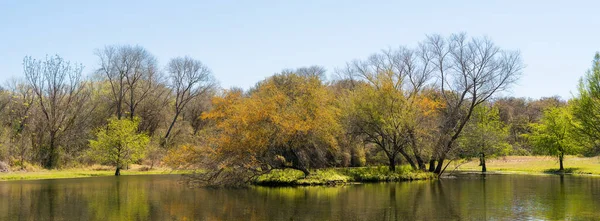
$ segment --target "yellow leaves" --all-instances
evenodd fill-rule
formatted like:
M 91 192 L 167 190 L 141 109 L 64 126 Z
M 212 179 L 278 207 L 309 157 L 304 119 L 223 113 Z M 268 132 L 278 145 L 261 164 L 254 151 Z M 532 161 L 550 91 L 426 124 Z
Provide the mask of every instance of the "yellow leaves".
M 421 111 L 423 115 L 423 116 L 428 117 L 433 115 L 440 109 L 444 107 L 444 104 L 439 100 L 435 100 L 429 97 L 420 95 L 415 98 L 416 102 L 417 109 Z
M 255 156 L 272 147 L 297 143 L 309 143 L 310 140 L 299 141 L 296 139 L 315 139 L 332 147 L 336 145 L 334 136 L 340 129 L 337 119 L 339 111 L 334 104 L 335 99 L 332 94 L 318 78 L 290 74 L 288 75 L 276 75 L 258 84 L 257 88 L 249 95 L 243 96 L 238 92 L 228 92 L 224 96 L 213 99 L 214 108 L 211 112 L 204 114 L 202 118 L 214 120 L 219 133 L 212 140 L 219 151 L 246 156 L 248 161 L 256 160 Z

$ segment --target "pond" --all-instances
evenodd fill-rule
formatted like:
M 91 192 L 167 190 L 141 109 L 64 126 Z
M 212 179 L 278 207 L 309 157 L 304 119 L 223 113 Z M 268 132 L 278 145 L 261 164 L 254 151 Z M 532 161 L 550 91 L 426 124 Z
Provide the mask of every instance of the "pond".
M 488 175 L 484 177 L 480 175 L 461 175 L 457 178 L 432 181 L 346 185 L 338 187 L 291 187 L 279 188 L 253 187 L 245 189 L 214 189 L 188 188 L 179 182 L 181 177 L 177 175 L 128 176 L 28 181 L 14 181 L 0 182 L 0 220 L 533 220 L 591 220 L 600 218 L 600 178 L 584 176 L 530 175 Z

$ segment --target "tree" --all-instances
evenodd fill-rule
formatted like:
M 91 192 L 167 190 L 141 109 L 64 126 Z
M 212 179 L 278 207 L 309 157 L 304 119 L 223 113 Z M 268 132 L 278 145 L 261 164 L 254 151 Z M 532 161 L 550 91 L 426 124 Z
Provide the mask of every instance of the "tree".
M 42 148 L 39 154 L 43 165 L 47 168 L 53 168 L 57 166 L 62 138 L 74 129 L 76 125 L 90 113 L 86 104 L 90 97 L 90 93 L 81 79 L 82 65 L 74 65 L 58 56 L 49 56 L 44 61 L 34 59 L 30 57 L 25 57 L 23 62 L 25 75 L 30 87 L 32 88 L 36 102 L 42 114 L 40 119 L 38 131 L 36 132 L 41 142 Z
M 395 151 L 384 151 L 390 162 L 390 169 L 394 169 L 391 164 L 395 161 L 395 153 L 399 153 L 410 163 L 413 168 L 426 169 L 423 157 L 425 146 L 421 142 L 427 140 L 426 133 L 420 133 L 427 129 L 420 126 L 425 125 L 428 118 L 424 116 L 435 106 L 428 106 L 423 104 L 431 104 L 427 90 L 432 76 L 433 68 L 431 64 L 431 55 L 425 46 L 421 44 L 413 50 L 402 46 L 394 50 L 390 49 L 370 56 L 364 61 L 354 61 L 347 64 L 345 69 L 339 71 L 346 77 L 345 81 L 355 84 L 356 83 L 369 85 L 373 89 L 372 93 L 354 93 L 359 96 L 375 96 L 371 98 L 363 97 L 363 102 L 384 102 L 372 105 L 382 108 L 373 112 L 367 110 L 365 117 L 371 114 L 378 114 L 388 117 L 384 120 L 377 118 L 361 118 L 359 114 L 350 118 L 354 129 L 360 129 L 353 132 L 365 135 L 366 142 L 374 143 L 378 146 L 395 149 Z M 381 143 L 385 136 L 391 138 L 390 144 Z M 366 110 L 370 106 L 362 106 L 358 104 L 355 108 Z M 376 142 L 374 137 L 378 137 L 380 141 Z M 398 121 L 403 118 L 402 122 Z M 394 102 L 383 101 L 386 100 Z
M 95 54 L 98 56 L 100 68 L 96 70 L 96 73 L 104 77 L 105 80 L 109 82 L 111 89 L 112 101 L 115 108 L 115 113 L 118 119 L 128 113 L 130 119 L 134 118 L 136 109 L 149 95 L 158 83 L 160 78 L 157 65 L 157 61 L 153 55 L 141 46 L 121 45 L 123 46 L 107 46 L 102 50 L 96 50 Z
M 494 107 L 498 109 L 500 120 L 506 125 L 510 125 L 508 140 L 509 144 L 513 146 L 512 155 L 526 155 L 531 154 L 534 150 L 530 143 L 522 135 L 531 133 L 531 128 L 528 126 L 532 123 L 538 123 L 542 117 L 545 110 L 552 107 L 558 107 L 566 105 L 566 102 L 562 100 L 557 96 L 552 97 L 543 97 L 539 99 L 524 98 L 506 97 L 496 99 L 492 102 Z
M 408 133 L 408 124 L 413 115 L 402 92 L 395 89 L 389 85 L 379 89 L 369 85 L 364 85 L 351 94 L 349 108 L 346 112 L 349 125 L 351 132 L 364 137 L 364 141 L 370 143 L 377 145 L 385 154 L 388 159 L 390 171 L 395 171 L 398 153 L 404 156 L 413 168 L 418 168 L 407 152 L 407 148 L 410 143 Z
M 520 53 L 516 51 L 506 51 L 499 48 L 489 38 L 476 38 L 468 39 L 466 34 L 453 34 L 447 40 L 438 35 L 428 36 L 424 44 L 432 57 L 432 64 L 438 79 L 437 84 L 441 92 L 441 97 L 444 102 L 439 129 L 439 135 L 436 150 L 433 157 L 437 162 L 435 169 L 430 167 L 430 171 L 440 174 L 445 170 L 443 163 L 456 145 L 454 145 L 472 116 L 473 110 L 499 92 L 509 88 L 519 77 L 523 68 Z
M 129 119 L 120 119 L 114 118 L 109 119 L 108 124 L 105 128 L 100 129 L 96 134 L 96 140 L 90 140 L 89 142 L 92 156 L 103 163 L 107 163 L 116 167 L 115 176 L 120 176 L 120 170 L 129 164 L 141 159 L 144 155 L 144 151 L 149 142 L 149 138 L 147 135 L 138 133 L 139 118 Z
M 466 158 L 475 157 L 479 158 L 483 173 L 487 171 L 486 162 L 486 158 L 498 155 L 506 155 L 510 152 L 511 146 L 507 141 L 509 133 L 509 127 L 500 121 L 498 109 L 485 104 L 478 106 L 474 109 L 473 118 L 465 128 L 463 134 L 458 142 L 460 146 L 460 156 Z
M 24 168 L 24 164 L 28 148 L 27 141 L 27 137 L 31 132 L 31 127 L 28 126 L 31 120 L 31 111 L 34 106 L 34 94 L 31 87 L 19 81 L 12 81 L 9 86 L 11 91 L 12 96 L 11 101 L 8 105 L 10 111 L 4 116 L 7 116 L 7 123 L 11 129 L 10 138 L 12 142 L 13 150 L 10 155 L 18 156 L 21 168 Z
M 256 175 L 268 172 L 273 169 L 291 168 L 302 171 L 307 177 L 310 173 L 309 169 L 330 165 L 331 159 L 331 151 L 337 149 L 336 136 L 339 132 L 340 128 L 338 121 L 339 110 L 333 105 L 334 99 L 331 93 L 318 77 L 291 73 L 277 74 L 259 83 L 248 93 L 244 93 L 234 90 L 214 99 L 213 104 L 213 109 L 202 117 L 215 121 L 216 132 L 210 143 L 214 148 L 215 169 L 206 174 L 206 182 L 214 181 L 216 177 L 222 177 L 226 174 L 236 173 L 239 179 L 246 181 Z
M 199 61 L 186 56 L 187 57 L 181 57 L 173 58 L 168 64 L 167 69 L 170 74 L 171 87 L 175 95 L 174 109 L 175 113 L 173 118 L 164 136 L 164 142 L 167 142 L 172 129 L 176 122 L 179 116 L 184 110 L 189 102 L 199 96 L 204 96 L 208 94 L 212 88 L 216 85 L 211 73 L 210 69 Z
M 586 146 L 593 152 L 598 152 L 600 145 L 600 53 L 597 52 L 592 63 L 592 67 L 580 80 L 578 87 L 579 95 L 572 101 L 573 112 L 573 116 L 578 125 L 576 129 L 581 138 L 580 140 L 582 144 Z
M 538 152 L 558 157 L 560 166 L 559 171 L 564 171 L 563 161 L 566 154 L 577 154 L 580 150 L 574 139 L 574 128 L 572 116 L 568 107 L 560 107 L 556 108 L 551 108 L 545 111 L 540 123 L 534 123 L 530 125 L 533 131 L 531 134 L 526 136 L 532 143 L 536 147 Z
M 202 118 L 202 114 L 208 112 L 211 108 L 211 99 L 216 96 L 216 92 L 217 92 L 216 88 L 208 92 L 209 94 L 205 96 L 197 97 L 191 100 L 189 105 L 187 105 L 182 114 L 182 118 L 189 123 L 192 128 L 192 135 L 197 135 L 200 130 L 208 126 L 210 122 L 209 120 Z

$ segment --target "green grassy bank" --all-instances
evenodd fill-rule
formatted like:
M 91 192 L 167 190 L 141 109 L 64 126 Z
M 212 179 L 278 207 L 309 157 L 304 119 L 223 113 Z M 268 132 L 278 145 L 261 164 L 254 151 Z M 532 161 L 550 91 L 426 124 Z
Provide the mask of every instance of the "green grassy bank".
M 309 176 L 305 177 L 301 171 L 291 169 L 279 170 L 275 170 L 268 174 L 260 176 L 253 180 L 253 184 L 264 186 L 295 186 L 318 185 L 334 185 L 355 182 L 389 182 L 402 181 L 419 180 L 434 179 L 435 175 L 431 173 L 418 171 L 414 171 L 408 166 L 399 166 L 394 173 L 386 167 L 380 167 L 341 168 L 333 168 L 313 170 Z
M 418 171 L 412 171 L 409 166 L 398 166 L 395 172 L 391 172 L 386 166 L 379 167 L 335 168 L 313 170 L 309 176 L 305 177 L 301 171 L 289 169 L 283 170 L 275 170 L 268 174 L 260 176 L 253 180 L 253 184 L 267 186 L 327 185 L 332 185 L 356 182 L 388 182 L 435 179 L 435 174 Z M 558 173 L 559 164 L 557 158 L 545 156 L 508 156 L 494 159 L 488 159 L 486 163 L 488 172 L 497 172 L 539 174 L 553 174 Z M 0 181 L 73 178 L 104 176 L 114 176 L 114 168 L 106 166 L 95 165 L 90 167 L 55 170 L 36 169 L 27 171 L 17 171 L 5 173 L 0 173 Z M 600 175 L 600 157 L 588 157 L 566 156 L 564 163 L 565 169 L 564 174 L 581 174 Z M 150 169 L 144 166 L 132 165 L 129 170 L 122 170 L 122 175 L 180 174 L 190 173 L 190 171 L 176 171 L 166 168 L 156 168 Z M 475 160 L 465 163 L 451 163 L 446 172 L 450 172 L 455 168 L 460 171 L 480 171 L 479 160 Z
M 92 177 L 101 176 L 114 176 L 114 168 L 103 166 L 89 166 L 91 167 L 65 169 L 55 170 L 37 169 L 33 171 L 17 171 L 4 173 L 0 173 L 0 181 L 19 180 L 28 180 L 51 179 L 74 178 Z M 189 172 L 187 171 L 177 171 L 166 168 L 157 168 L 149 169 L 148 167 L 136 165 L 132 165 L 128 170 L 122 170 L 121 175 L 140 175 L 163 174 L 181 174 Z
M 558 159 L 556 157 L 542 156 L 509 156 L 486 160 L 486 164 L 488 172 L 511 172 L 535 174 L 539 174 L 544 173 L 549 174 L 558 173 L 559 165 Z M 600 175 L 600 157 L 588 157 L 566 156 L 564 162 L 563 161 L 565 169 L 564 173 L 569 174 L 587 174 Z M 461 165 L 456 170 L 467 171 L 481 171 L 478 160 L 474 160 Z M 451 165 L 447 168 L 450 170 L 460 164 Z

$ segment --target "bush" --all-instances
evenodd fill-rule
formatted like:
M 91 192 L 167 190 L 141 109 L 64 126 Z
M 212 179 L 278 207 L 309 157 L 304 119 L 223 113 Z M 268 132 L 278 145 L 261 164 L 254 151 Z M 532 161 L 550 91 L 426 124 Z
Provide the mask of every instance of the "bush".
M 312 171 L 310 175 L 305 177 L 302 171 L 291 169 L 287 169 L 281 170 L 277 169 L 270 172 L 270 173 L 262 175 L 253 180 L 253 184 L 268 186 L 294 186 L 298 185 L 302 186 L 315 185 L 333 185 L 346 182 L 351 181 L 351 178 L 345 175 L 341 174 L 337 171 L 333 169 L 324 169 L 320 170 Z
M 10 172 L 10 168 L 8 164 L 2 161 L 0 161 L 0 172 L 2 172 L 7 173 L 5 172 Z

